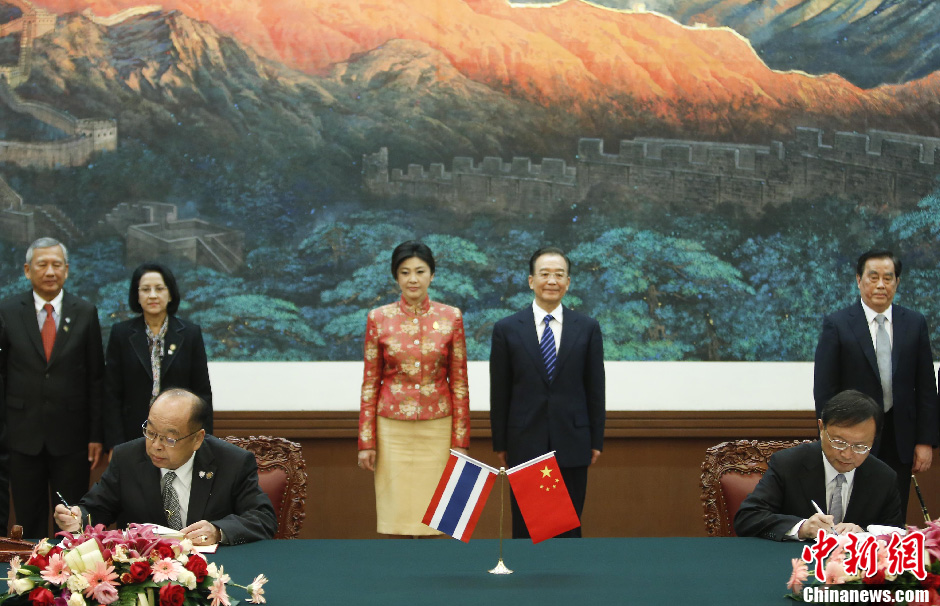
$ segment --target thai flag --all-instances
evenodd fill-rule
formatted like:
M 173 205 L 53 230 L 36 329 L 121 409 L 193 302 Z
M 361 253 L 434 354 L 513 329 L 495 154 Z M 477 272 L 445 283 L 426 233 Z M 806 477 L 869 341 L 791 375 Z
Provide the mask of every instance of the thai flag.
M 498 474 L 497 470 L 471 458 L 451 450 L 449 460 L 422 522 L 429 526 L 467 543 L 470 538 Z

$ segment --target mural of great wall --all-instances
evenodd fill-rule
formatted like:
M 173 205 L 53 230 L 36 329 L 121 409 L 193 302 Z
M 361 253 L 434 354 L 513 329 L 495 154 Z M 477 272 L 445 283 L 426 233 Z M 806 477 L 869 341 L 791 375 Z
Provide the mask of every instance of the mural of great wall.
M 243 232 L 210 224 L 198 218 L 178 220 L 176 205 L 145 201 L 119 204 L 99 222 L 94 234 L 86 234 L 57 206 L 28 204 L 0 175 L 0 237 L 13 243 L 26 244 L 41 236 L 52 236 L 68 243 L 80 242 L 92 236 L 115 233 L 125 238 L 126 248 L 125 261 L 129 266 L 160 255 L 176 256 L 226 272 L 232 272 L 243 263 Z M 0 101 L 15 113 L 26 115 L 62 134 L 54 141 L 16 141 L 0 140 L 0 161 L 40 169 L 85 166 L 96 154 L 118 151 L 118 125 L 115 119 L 79 119 L 48 104 L 21 99 L 13 89 L 29 80 L 34 39 L 56 29 L 56 17 L 24 0 L 8 0 L 22 15 L 0 26 L 0 37 L 19 36 L 19 52 L 16 65 L 0 65 Z M 158 9 L 153 6 L 144 6 L 121 12 L 107 19 L 95 19 L 99 24 L 112 25 L 124 19 Z
M 816 128 L 797 128 L 791 140 L 761 145 L 642 138 L 621 141 L 618 153 L 606 153 L 602 139 L 581 138 L 574 167 L 562 159 L 544 158 L 540 165 L 520 156 L 507 163 L 496 157 L 487 157 L 478 165 L 469 157 L 454 157 L 450 172 L 439 162 L 425 167 L 411 163 L 406 170 L 389 168 L 387 147 L 363 157 L 363 178 L 366 189 L 376 195 L 431 200 L 458 211 L 471 212 L 482 210 L 523 214 L 560 208 L 583 201 L 594 185 L 612 187 L 624 201 L 640 197 L 669 207 L 708 210 L 722 206 L 757 217 L 766 209 L 798 200 L 830 196 L 849 196 L 867 207 L 909 209 L 934 188 L 940 165 L 937 161 L 940 139 L 874 130 L 865 133 L 845 132 L 826 133 Z

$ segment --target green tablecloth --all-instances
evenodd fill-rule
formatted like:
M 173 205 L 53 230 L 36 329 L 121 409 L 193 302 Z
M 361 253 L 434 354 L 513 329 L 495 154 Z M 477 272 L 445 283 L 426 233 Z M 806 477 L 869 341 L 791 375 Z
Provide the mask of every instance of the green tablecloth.
M 267 541 L 236 547 L 223 547 L 209 559 L 225 566 L 233 581 L 246 584 L 259 572 L 270 578 L 265 596 L 271 606 L 308 605 L 456 606 L 464 604 L 521 606 L 526 604 L 588 606 L 598 604 L 677 605 L 690 604 L 787 606 L 784 596 L 792 558 L 799 557 L 802 545 L 747 538 L 615 538 L 607 539 L 553 539 L 537 545 L 521 540 L 504 540 L 504 562 L 515 574 L 500 576 L 487 573 L 498 561 L 498 540 L 472 540 L 468 545 L 452 539 L 412 540 L 321 540 Z M 234 588 L 231 595 L 240 599 L 244 592 Z

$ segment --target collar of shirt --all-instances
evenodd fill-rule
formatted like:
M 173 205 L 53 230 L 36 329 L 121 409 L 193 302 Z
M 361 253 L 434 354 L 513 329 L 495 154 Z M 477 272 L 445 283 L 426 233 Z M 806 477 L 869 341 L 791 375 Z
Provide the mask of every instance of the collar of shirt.
M 35 291 L 32 292 L 33 296 L 35 309 L 37 314 L 43 310 L 45 304 L 49 303 L 53 306 L 54 314 L 57 316 L 61 316 L 61 311 L 64 292 L 63 288 L 54 299 L 48 302 L 40 297 Z
M 832 491 L 834 487 L 834 480 L 839 473 L 843 474 L 845 478 L 845 482 L 843 486 L 842 501 L 843 499 L 843 512 L 847 510 L 848 502 L 848 497 L 851 493 L 854 481 L 854 476 L 856 469 L 846 472 L 838 472 L 831 464 L 824 453 L 822 453 L 826 492 L 826 503 L 820 505 L 826 508 L 831 499 Z
M 553 318 L 553 321 L 557 321 L 559 324 L 563 324 L 563 305 L 559 304 L 555 309 L 550 312 L 543 310 L 534 300 L 532 306 L 534 314 L 536 326 L 539 326 L 543 325 L 545 316 L 551 314 Z
M 419 315 L 424 315 L 430 310 L 431 304 L 429 297 L 427 297 L 416 307 L 409 304 L 403 294 L 399 302 L 399 307 L 402 312 L 410 316 Z
M 867 306 L 863 300 L 861 302 L 868 324 L 871 325 L 875 322 L 875 318 L 879 313 Z M 893 303 L 883 312 L 882 312 L 886 319 L 888 325 L 893 325 L 892 313 L 893 309 Z

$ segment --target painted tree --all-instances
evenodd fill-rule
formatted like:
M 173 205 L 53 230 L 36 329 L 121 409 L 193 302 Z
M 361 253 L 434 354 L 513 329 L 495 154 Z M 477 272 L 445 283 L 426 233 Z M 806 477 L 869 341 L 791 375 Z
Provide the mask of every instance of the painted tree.
M 729 327 L 716 323 L 714 312 L 729 301 L 754 292 L 742 280 L 739 271 L 694 241 L 666 236 L 655 231 L 618 228 L 606 232 L 593 241 L 580 245 L 572 251 L 572 289 L 577 291 L 587 303 L 586 311 L 600 321 L 605 334 L 605 357 L 614 360 L 641 360 L 722 359 Z

